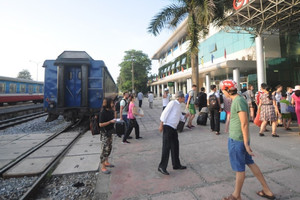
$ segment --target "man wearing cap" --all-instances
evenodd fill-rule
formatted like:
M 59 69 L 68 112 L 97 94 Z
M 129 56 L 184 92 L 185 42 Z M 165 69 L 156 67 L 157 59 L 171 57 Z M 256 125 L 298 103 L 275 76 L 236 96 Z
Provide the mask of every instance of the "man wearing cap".
M 169 89 L 167 88 L 165 88 L 164 91 L 162 103 L 163 103 L 163 111 L 165 109 L 170 100 L 170 98 Z
M 162 154 L 161 161 L 158 168 L 158 171 L 165 175 L 169 175 L 168 171 L 166 169 L 168 165 L 169 155 L 171 150 L 171 154 L 173 169 L 176 170 L 181 170 L 186 169 L 186 166 L 182 166 L 179 159 L 179 143 L 177 130 L 177 126 L 180 120 L 184 121 L 184 117 L 182 114 L 181 107 L 180 103 L 184 103 L 185 99 L 184 95 L 182 91 L 178 91 L 175 96 L 176 96 L 176 100 L 171 101 L 166 107 L 163 111 L 160 118 L 161 122 L 160 121 L 159 131 L 161 132 L 163 131 Z M 185 116 L 188 117 L 188 114 Z
M 230 122 L 229 128 L 228 149 L 230 162 L 232 170 L 236 172 L 236 176 L 235 187 L 234 192 L 222 200 L 237 200 L 241 199 L 241 192 L 242 188 L 245 178 L 245 165 L 247 165 L 258 180 L 262 186 L 262 190 L 257 192 L 257 195 L 269 199 L 275 199 L 275 197 L 271 191 L 264 178 L 264 177 L 259 168 L 252 159 L 254 155 L 250 146 L 249 123 L 249 110 L 248 105 L 245 99 L 237 93 L 237 83 L 232 80 L 225 80 L 221 82 L 220 87 L 224 95 L 228 98 L 232 98 Z

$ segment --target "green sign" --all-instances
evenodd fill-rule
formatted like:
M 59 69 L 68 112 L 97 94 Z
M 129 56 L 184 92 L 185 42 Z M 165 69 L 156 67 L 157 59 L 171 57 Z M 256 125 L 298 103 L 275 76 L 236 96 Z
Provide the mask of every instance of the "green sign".
M 168 86 L 171 87 L 173 87 L 174 86 L 174 82 L 168 82 Z

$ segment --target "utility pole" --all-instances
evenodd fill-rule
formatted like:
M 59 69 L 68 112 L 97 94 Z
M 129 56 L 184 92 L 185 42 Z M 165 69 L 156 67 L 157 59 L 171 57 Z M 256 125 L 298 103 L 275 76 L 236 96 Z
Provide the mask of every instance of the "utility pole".
M 136 57 L 132 56 L 131 55 L 132 63 L 132 93 L 135 93 L 134 86 L 134 58 Z

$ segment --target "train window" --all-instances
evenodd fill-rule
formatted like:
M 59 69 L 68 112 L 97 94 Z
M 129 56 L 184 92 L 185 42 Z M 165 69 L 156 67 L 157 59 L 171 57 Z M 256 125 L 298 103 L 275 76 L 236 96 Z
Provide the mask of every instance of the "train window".
M 69 72 L 69 80 L 72 80 L 73 76 L 73 73 L 71 72 Z
M 28 88 L 28 93 L 32 94 L 33 92 L 33 85 L 29 85 Z
M 80 70 L 78 73 L 78 79 L 81 80 L 81 78 L 82 74 Z
M 25 93 L 26 91 L 26 85 L 25 84 L 21 84 L 20 87 L 20 93 Z
M 5 93 L 5 83 L 0 83 L 0 93 Z
M 16 84 L 11 83 L 9 86 L 9 93 L 16 93 Z
M 40 87 L 38 86 L 36 86 L 36 93 L 40 93 Z

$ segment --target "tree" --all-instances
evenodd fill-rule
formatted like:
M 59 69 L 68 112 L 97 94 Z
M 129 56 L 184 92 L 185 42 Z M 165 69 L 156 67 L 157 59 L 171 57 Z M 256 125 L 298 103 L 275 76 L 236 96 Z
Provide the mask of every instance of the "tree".
M 199 40 L 205 36 L 208 32 L 210 24 L 214 22 L 220 24 L 224 20 L 225 16 L 225 10 L 228 10 L 232 5 L 232 0 L 221 0 L 217 1 L 209 0 L 177 0 L 177 2 L 165 7 L 152 19 L 148 28 L 148 32 L 155 36 L 159 34 L 161 30 L 165 28 L 167 25 L 172 28 L 176 28 L 183 20 L 187 18 L 187 37 L 190 42 L 189 47 L 189 54 L 191 58 L 192 76 L 192 83 L 196 85 L 198 90 L 200 88 L 199 81 L 198 66 Z
M 132 91 L 132 66 L 133 64 L 134 72 L 134 90 L 137 91 L 141 91 L 144 93 L 148 92 L 147 91 L 147 85 L 148 75 L 151 69 L 151 60 L 147 57 L 149 56 L 145 54 L 141 51 L 132 50 L 126 51 L 125 50 L 125 55 L 123 59 L 123 62 L 119 65 L 121 68 L 119 77 L 117 78 L 117 82 L 118 86 L 121 91 Z
M 20 73 L 19 71 L 17 78 L 25 79 L 32 80 L 30 72 L 26 69 L 23 69 Z

